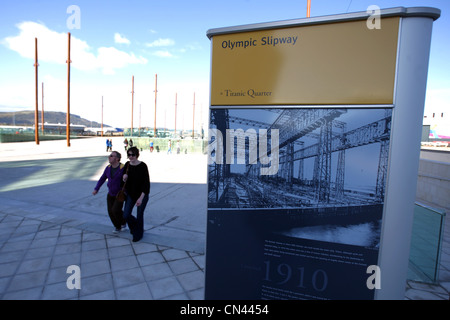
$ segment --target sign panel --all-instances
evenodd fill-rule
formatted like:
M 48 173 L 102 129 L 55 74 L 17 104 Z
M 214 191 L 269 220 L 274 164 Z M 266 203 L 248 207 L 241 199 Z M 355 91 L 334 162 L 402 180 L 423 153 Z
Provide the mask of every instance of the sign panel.
M 420 141 L 420 124 L 422 119 L 432 22 L 440 16 L 440 10 L 432 8 L 394 8 L 381 10 L 381 29 L 367 28 L 367 12 L 218 29 L 208 33 L 212 40 L 211 93 L 209 143 L 207 241 L 205 277 L 205 299 L 403 299 L 407 272 L 418 159 L 417 145 Z
M 371 30 L 367 28 L 366 21 L 351 21 L 319 25 L 313 25 L 220 35 L 214 36 L 212 40 L 212 60 L 211 105 L 275 105 L 360 104 L 392 104 L 393 100 L 399 21 L 398 17 L 384 18 L 381 30 Z
M 207 245 L 206 299 L 373 299 L 374 289 L 367 286 L 369 266 L 377 264 L 383 206 L 392 109 L 318 108 L 275 108 L 271 109 L 211 109 L 211 156 L 214 160 L 209 166 Z

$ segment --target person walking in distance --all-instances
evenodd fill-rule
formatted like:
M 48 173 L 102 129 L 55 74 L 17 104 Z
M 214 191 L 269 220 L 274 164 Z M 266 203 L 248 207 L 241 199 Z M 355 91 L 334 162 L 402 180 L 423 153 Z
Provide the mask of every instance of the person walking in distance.
M 133 236 L 133 243 L 138 241 L 143 237 L 144 229 L 144 212 L 149 199 L 150 187 L 150 178 L 148 168 L 146 164 L 138 159 L 139 157 L 139 151 L 137 147 L 132 147 L 128 149 L 127 154 L 129 160 L 125 165 L 125 170 L 129 170 L 123 176 L 123 181 L 126 182 L 125 191 L 127 196 L 126 198 L 124 210 L 124 217 L 130 229 L 130 232 Z M 131 214 L 135 205 L 137 209 L 136 218 Z
M 169 138 L 168 145 L 168 149 L 167 154 L 172 154 L 172 149 L 171 146 L 172 148 L 172 143 L 170 139 Z
M 116 233 L 122 230 L 126 229 L 126 222 L 123 216 L 123 202 L 117 200 L 116 197 L 118 193 L 121 189 L 122 180 L 125 168 L 124 164 L 120 163 L 121 158 L 121 154 L 116 151 L 112 151 L 108 158 L 109 160 L 109 165 L 105 169 L 102 175 L 98 181 L 92 193 L 94 195 L 96 195 L 106 180 L 108 180 L 107 187 L 108 187 L 107 200 L 107 208 L 109 216 L 115 228 L 114 233 Z

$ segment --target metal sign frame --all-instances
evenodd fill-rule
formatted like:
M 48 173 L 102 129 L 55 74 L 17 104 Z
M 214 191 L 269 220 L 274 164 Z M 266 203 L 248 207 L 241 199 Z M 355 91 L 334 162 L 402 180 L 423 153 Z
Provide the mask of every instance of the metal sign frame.
M 236 95 L 239 100 L 235 103 L 228 103 L 218 96 L 224 92 L 222 86 L 217 92 L 213 79 L 219 79 L 222 75 L 216 71 L 214 57 L 211 63 L 211 99 L 210 108 L 212 113 L 227 109 L 231 110 L 247 109 L 256 112 L 263 109 L 296 110 L 300 108 L 307 109 L 345 109 L 349 110 L 382 109 L 390 111 L 389 121 L 390 125 L 389 146 L 386 152 L 388 156 L 380 240 L 377 263 L 375 272 L 377 276 L 374 294 L 374 299 L 404 299 L 405 286 L 408 268 L 409 251 L 413 218 L 413 210 L 416 188 L 419 159 L 422 118 L 423 114 L 432 29 L 432 23 L 441 16 L 439 9 L 425 7 L 411 8 L 400 7 L 380 10 L 379 15 L 382 24 L 384 19 L 391 18 L 398 19 L 398 30 L 396 36 L 395 71 L 392 95 L 392 103 L 368 103 L 341 101 L 337 103 L 313 103 L 309 101 L 297 103 L 283 103 L 283 96 L 280 101 L 260 100 L 264 103 L 242 103 L 246 91 Z M 221 28 L 208 30 L 207 35 L 209 39 L 226 35 L 234 36 L 251 32 L 267 31 L 286 28 L 331 26 L 354 21 L 366 21 L 372 16 L 366 12 L 354 13 L 292 20 Z M 215 249 L 213 244 L 207 241 L 206 283 L 205 290 L 214 285 L 211 281 L 212 268 L 208 268 L 208 253 Z M 208 226 L 207 237 L 211 236 L 212 229 Z M 215 53 L 212 43 L 212 58 Z M 208 209 L 214 211 L 214 207 Z

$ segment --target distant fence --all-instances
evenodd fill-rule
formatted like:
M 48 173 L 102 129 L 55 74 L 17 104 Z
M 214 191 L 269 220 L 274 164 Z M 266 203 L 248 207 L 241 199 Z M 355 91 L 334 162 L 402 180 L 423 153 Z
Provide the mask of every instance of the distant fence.
M 0 143 L 26 142 L 28 142 L 35 141 L 35 134 L 33 133 L 6 133 L 0 132 Z M 65 134 L 64 135 L 52 134 L 46 134 L 44 135 L 40 134 L 39 137 L 39 141 L 59 140 L 63 140 L 67 138 Z M 71 135 L 70 138 L 73 139 L 79 138 L 84 136 L 75 135 Z
M 202 153 L 206 154 L 207 150 L 208 141 L 203 139 L 174 139 L 164 138 L 134 137 L 126 136 L 122 139 L 132 140 L 134 146 L 135 146 L 141 150 L 150 150 L 150 142 L 153 141 L 153 152 L 163 152 L 167 153 L 169 145 L 169 140 L 171 140 L 171 152 L 174 154 L 179 153 Z

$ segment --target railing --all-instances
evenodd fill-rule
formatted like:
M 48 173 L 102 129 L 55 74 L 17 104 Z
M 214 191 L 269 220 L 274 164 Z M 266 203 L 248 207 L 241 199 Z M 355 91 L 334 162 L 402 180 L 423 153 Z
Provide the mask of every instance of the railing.
M 180 153 L 183 154 L 201 153 L 206 154 L 207 150 L 208 142 L 206 139 L 189 139 L 162 138 L 142 137 L 136 137 L 124 136 L 123 139 L 127 138 L 128 142 L 131 138 L 133 141 L 133 145 L 141 150 L 150 150 L 150 142 L 153 142 L 154 152 L 156 153 L 160 152 L 165 153 L 168 151 L 168 143 L 171 139 L 171 152 L 176 155 L 178 147 L 180 147 Z M 117 146 L 118 150 L 120 148 Z
M 411 241 L 408 278 L 410 280 L 434 284 L 438 282 L 439 278 L 440 256 L 446 211 L 434 209 L 416 202 L 414 212 L 414 218 Z

